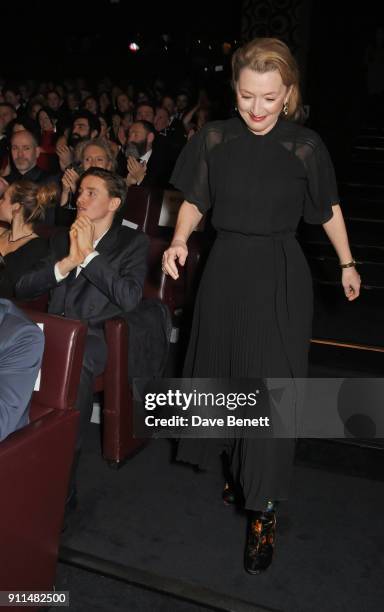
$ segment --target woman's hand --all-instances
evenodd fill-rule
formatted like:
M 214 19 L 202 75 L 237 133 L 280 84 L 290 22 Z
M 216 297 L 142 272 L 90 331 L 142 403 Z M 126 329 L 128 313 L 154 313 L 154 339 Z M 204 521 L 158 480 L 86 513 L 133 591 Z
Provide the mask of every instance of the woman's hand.
M 79 175 L 75 170 L 71 168 L 67 168 L 65 171 L 61 180 L 62 180 L 63 187 L 63 191 L 75 193 L 80 176 Z
M 180 265 L 184 266 L 186 259 L 188 255 L 188 250 L 187 246 L 185 242 L 181 240 L 174 240 L 171 244 L 169 248 L 163 253 L 162 264 L 162 269 L 164 273 L 169 275 L 176 280 L 179 276 L 176 261 L 177 260 Z
M 61 170 L 64 172 L 67 167 L 72 163 L 73 159 L 73 154 L 71 149 L 65 144 L 57 144 L 56 147 L 56 154 L 57 154 L 59 158 L 59 162 Z
M 348 268 L 344 268 L 342 271 L 342 283 L 344 290 L 346 296 L 349 301 L 353 301 L 358 297 L 360 293 L 361 279 L 355 267 Z

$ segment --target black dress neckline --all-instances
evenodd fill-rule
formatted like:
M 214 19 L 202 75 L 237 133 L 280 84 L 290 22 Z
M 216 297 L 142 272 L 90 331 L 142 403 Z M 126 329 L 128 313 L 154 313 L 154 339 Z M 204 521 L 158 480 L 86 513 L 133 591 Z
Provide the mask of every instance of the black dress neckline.
M 264 139 L 272 135 L 279 130 L 280 127 L 284 120 L 279 116 L 276 122 L 270 130 L 265 134 L 257 134 L 252 131 L 247 125 L 245 121 L 241 116 L 242 115 L 238 114 L 238 119 L 246 134 L 249 134 L 249 136 L 254 137 L 258 139 Z

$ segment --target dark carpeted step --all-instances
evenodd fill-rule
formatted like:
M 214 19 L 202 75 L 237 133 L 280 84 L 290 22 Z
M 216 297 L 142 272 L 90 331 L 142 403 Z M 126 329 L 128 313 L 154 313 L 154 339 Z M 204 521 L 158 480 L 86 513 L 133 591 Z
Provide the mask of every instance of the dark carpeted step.
M 384 203 L 384 184 L 371 184 L 358 181 L 355 177 L 349 177 L 349 179 L 338 181 L 339 192 L 342 200 L 350 196 L 370 200 L 376 200 Z
M 362 288 L 359 298 L 351 302 L 346 299 L 341 284 L 337 282 L 329 283 L 314 281 L 314 292 L 315 298 L 314 302 L 313 337 L 324 338 L 331 338 L 342 341 L 373 345 L 384 346 L 384 331 L 383 322 L 384 302 L 384 289 L 376 289 Z
M 307 258 L 314 278 L 316 281 L 335 282 L 340 282 L 341 272 L 337 257 L 317 256 L 308 256 Z M 384 289 L 384 263 L 365 261 L 359 261 L 358 270 L 362 280 L 363 287 L 372 287 Z M 356 253 L 354 250 L 354 255 L 356 259 Z
M 362 198 L 354 198 L 350 196 L 349 197 L 341 198 L 341 206 L 344 217 L 351 219 L 351 218 L 364 219 L 370 221 L 384 221 L 384 200 L 370 200 Z
M 372 246 L 356 244 L 351 242 L 351 250 L 356 261 L 361 262 L 368 262 L 376 264 L 384 264 L 384 242 L 382 247 L 378 246 Z M 302 247 L 305 254 L 308 258 L 315 257 L 319 257 L 336 258 L 334 247 L 330 242 L 326 243 L 313 241 L 306 242 L 300 241 Z M 336 266 L 338 262 L 336 259 Z
M 364 244 L 368 246 L 379 246 L 383 244 L 384 232 L 384 222 L 378 220 L 372 221 L 361 219 L 346 219 L 346 223 L 349 239 L 351 243 Z M 329 242 L 328 237 L 324 230 L 322 225 L 314 225 L 301 223 L 298 232 L 300 239 L 306 242 L 321 242 L 325 243 Z

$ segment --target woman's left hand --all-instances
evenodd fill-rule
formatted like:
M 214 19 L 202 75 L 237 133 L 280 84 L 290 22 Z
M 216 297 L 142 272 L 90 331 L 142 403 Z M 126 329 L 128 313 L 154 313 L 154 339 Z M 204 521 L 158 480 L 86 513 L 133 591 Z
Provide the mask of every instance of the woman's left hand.
M 349 301 L 352 301 L 358 297 L 360 293 L 361 279 L 355 267 L 345 268 L 342 271 L 342 283 L 344 290 L 346 296 Z

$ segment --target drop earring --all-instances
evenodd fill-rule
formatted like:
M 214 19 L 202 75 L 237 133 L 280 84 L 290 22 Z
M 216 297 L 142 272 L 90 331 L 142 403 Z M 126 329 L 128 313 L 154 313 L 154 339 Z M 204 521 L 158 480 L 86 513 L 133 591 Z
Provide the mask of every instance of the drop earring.
M 284 116 L 287 116 L 288 114 L 288 103 L 286 102 L 285 101 L 283 107 L 282 111 Z

